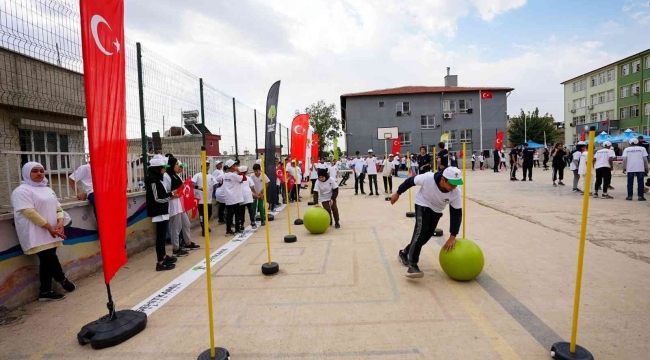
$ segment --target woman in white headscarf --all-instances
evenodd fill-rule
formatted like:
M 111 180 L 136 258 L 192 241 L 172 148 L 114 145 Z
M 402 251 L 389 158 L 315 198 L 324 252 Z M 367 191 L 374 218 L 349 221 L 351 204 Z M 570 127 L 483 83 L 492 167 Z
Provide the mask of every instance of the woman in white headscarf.
M 56 248 L 63 245 L 64 233 L 64 213 L 55 193 L 47 185 L 48 181 L 45 177 L 44 167 L 39 162 L 27 162 L 22 169 L 23 180 L 20 186 L 13 191 L 11 200 L 14 211 L 14 218 L 17 235 L 23 251 L 27 255 L 37 255 L 39 259 L 40 290 L 39 301 L 56 301 L 64 299 L 65 295 L 52 291 L 52 279 L 56 280 L 68 293 L 76 290 L 76 285 L 66 278 L 56 253 Z

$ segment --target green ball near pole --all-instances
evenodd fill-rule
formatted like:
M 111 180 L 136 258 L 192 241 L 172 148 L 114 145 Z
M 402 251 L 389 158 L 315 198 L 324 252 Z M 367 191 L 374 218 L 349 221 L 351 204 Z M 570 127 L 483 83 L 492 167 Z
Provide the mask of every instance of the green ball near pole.
M 328 212 L 324 209 L 320 207 L 312 207 L 304 213 L 303 220 L 305 228 L 312 234 L 320 234 L 326 232 L 330 225 L 330 216 Z
M 472 280 L 480 274 L 484 266 L 484 257 L 482 252 L 476 243 L 468 239 L 457 239 L 454 248 L 450 251 L 445 250 L 444 248 L 440 250 L 439 259 L 441 267 L 446 274 L 453 279 L 460 281 L 467 281 Z

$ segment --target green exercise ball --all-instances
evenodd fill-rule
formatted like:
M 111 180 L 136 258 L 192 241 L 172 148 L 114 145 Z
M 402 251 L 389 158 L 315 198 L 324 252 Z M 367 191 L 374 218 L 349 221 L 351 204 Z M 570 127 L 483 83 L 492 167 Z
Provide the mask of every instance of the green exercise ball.
M 441 267 L 446 274 L 453 279 L 461 281 L 468 281 L 477 277 L 481 272 L 484 266 L 484 257 L 482 252 L 478 245 L 469 239 L 457 239 L 455 243 L 455 247 L 450 251 L 445 250 L 444 248 L 440 250 L 439 259 Z
M 330 224 L 330 218 L 329 214 L 326 210 L 321 207 L 312 207 L 304 213 L 303 219 L 305 228 L 312 234 L 320 234 L 325 232 L 329 228 Z

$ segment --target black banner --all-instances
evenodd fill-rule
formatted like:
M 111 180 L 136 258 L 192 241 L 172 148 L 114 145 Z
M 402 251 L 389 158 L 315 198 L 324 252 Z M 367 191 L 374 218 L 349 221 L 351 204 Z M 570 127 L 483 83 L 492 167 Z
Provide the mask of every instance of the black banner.
M 278 99 L 279 95 L 280 81 L 278 81 L 272 85 L 267 96 L 265 130 L 265 170 L 270 182 L 267 191 L 267 201 L 271 210 L 279 203 L 277 188 L 275 185 L 277 179 L 276 172 L 275 160 L 276 154 L 276 147 L 275 140 L 276 136 L 277 114 Z

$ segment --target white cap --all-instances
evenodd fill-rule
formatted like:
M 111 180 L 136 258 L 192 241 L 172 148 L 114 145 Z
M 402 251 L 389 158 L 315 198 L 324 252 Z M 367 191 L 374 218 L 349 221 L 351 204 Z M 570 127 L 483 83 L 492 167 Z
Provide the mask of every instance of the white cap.
M 442 175 L 445 179 L 446 178 L 449 183 L 453 185 L 463 185 L 463 181 L 462 179 L 461 172 L 458 168 L 454 167 L 446 167 Z
M 387 155 L 390 157 L 395 156 L 392 154 Z
M 233 166 L 236 163 L 231 159 L 230 159 L 225 162 L 225 166 L 229 167 L 229 168 Z
M 301 164 L 304 162 L 300 161 L 297 163 Z
M 579 145 L 585 145 L 587 144 L 583 141 L 580 141 L 576 144 Z
M 242 172 L 247 172 L 248 169 L 247 166 L 243 165 L 241 166 L 239 166 L 239 171 Z
M 152 167 L 164 166 L 167 165 L 167 161 L 165 157 L 162 156 L 158 157 L 153 156 L 155 157 L 150 160 L 149 165 Z
M 607 141 L 604 141 L 602 145 L 604 146 L 602 147 L 608 147 L 612 145 L 611 142 Z
M 397 152 L 395 153 L 398 155 L 401 153 Z
M 257 159 L 255 162 L 255 164 L 261 164 L 261 159 Z
M 215 164 L 215 166 L 223 163 L 223 161 L 221 160 L 217 160 Z
M 638 139 L 636 138 L 630 138 L 629 141 L 630 144 L 638 144 Z
M 368 153 L 373 153 L 373 151 L 374 150 L 370 149 L 369 148 Z

